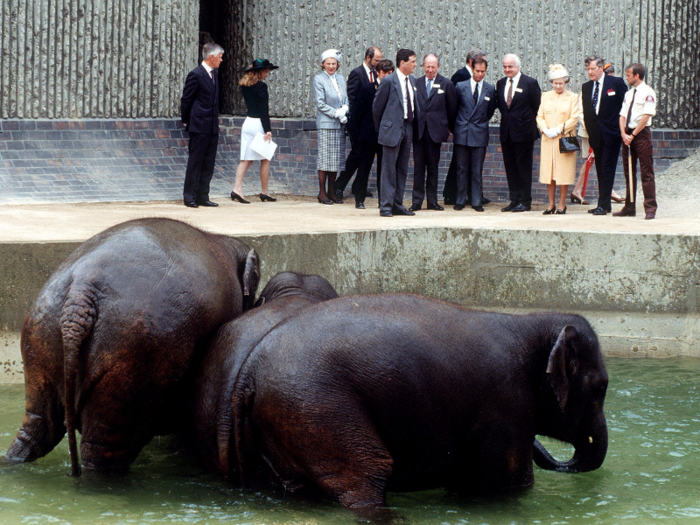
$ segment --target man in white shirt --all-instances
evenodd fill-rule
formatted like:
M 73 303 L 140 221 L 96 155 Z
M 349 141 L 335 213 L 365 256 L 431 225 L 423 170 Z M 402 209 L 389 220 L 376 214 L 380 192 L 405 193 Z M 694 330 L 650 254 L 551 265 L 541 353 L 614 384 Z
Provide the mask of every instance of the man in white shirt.
M 653 149 L 651 137 L 651 126 L 652 118 L 656 113 L 656 92 L 644 82 L 646 71 L 645 67 L 639 63 L 633 63 L 625 68 L 625 77 L 632 89 L 626 92 L 619 116 L 619 123 L 622 143 L 623 164 L 627 189 L 625 206 L 619 211 L 612 214 L 617 217 L 636 216 L 636 200 L 637 178 L 636 160 L 639 159 L 641 171 L 641 181 L 644 198 L 645 220 L 654 219 L 657 209 L 655 194 L 655 178 L 653 166 Z M 629 173 L 629 155 L 631 155 L 632 173 L 631 178 Z M 634 186 L 630 189 L 630 178 Z

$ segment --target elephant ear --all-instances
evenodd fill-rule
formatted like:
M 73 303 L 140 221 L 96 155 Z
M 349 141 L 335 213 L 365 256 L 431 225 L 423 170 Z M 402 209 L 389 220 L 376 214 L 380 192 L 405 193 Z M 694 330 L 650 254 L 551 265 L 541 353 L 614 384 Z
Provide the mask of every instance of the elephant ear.
M 570 383 L 571 379 L 568 375 L 577 373 L 577 367 L 574 347 L 573 342 L 578 333 L 574 327 L 567 325 L 562 329 L 552 350 L 549 357 L 547 369 L 547 373 L 561 409 L 563 412 L 566 406 L 570 389 Z
M 258 286 L 260 278 L 260 269 L 258 256 L 255 250 L 251 249 L 247 256 L 242 282 L 243 288 L 244 304 L 248 306 L 244 309 L 249 309 L 254 304 L 255 296 Z

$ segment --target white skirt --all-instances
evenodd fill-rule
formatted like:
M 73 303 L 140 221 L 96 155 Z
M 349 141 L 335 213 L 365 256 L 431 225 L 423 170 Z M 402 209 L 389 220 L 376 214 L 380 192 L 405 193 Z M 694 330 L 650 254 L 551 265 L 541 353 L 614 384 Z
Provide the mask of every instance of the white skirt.
M 246 117 L 241 130 L 241 155 L 240 160 L 251 161 L 266 159 L 254 151 L 249 147 L 255 137 L 258 133 L 265 134 L 261 121 L 259 118 Z

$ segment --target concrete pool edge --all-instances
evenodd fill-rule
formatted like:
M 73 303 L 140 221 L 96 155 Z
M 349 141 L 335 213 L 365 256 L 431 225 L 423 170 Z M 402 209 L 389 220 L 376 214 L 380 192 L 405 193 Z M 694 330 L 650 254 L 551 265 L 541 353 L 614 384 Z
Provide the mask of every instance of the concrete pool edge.
M 260 252 L 263 285 L 275 273 L 286 270 L 324 275 L 343 296 L 356 293 L 409 292 L 443 299 L 463 306 L 500 311 L 564 311 L 585 315 L 599 334 L 605 352 L 611 355 L 662 356 L 683 355 L 700 357 L 698 302 L 700 279 L 697 256 L 699 236 L 661 233 L 635 233 L 435 227 L 237 236 Z M 0 329 L 2 333 L 0 382 L 5 382 L 7 363 L 19 361 L 19 343 L 7 334 L 18 333 L 27 310 L 50 274 L 80 244 L 79 242 L 0 242 Z

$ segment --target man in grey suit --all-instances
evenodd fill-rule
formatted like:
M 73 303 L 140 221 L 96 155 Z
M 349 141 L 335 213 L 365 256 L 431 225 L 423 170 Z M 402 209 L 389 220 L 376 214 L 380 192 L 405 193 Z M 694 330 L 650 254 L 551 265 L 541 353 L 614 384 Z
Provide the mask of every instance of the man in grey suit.
M 472 75 L 470 79 L 459 82 L 456 87 L 458 106 L 457 118 L 454 129 L 454 137 L 455 157 L 457 165 L 457 190 L 455 210 L 462 210 L 465 206 L 468 190 L 470 190 L 471 206 L 475 211 L 483 212 L 482 173 L 486 149 L 489 141 L 489 122 L 497 107 L 495 87 L 483 81 L 487 70 L 488 64 L 484 57 L 475 58 L 472 65 Z
M 378 131 L 378 141 L 383 148 L 380 207 L 380 216 L 389 217 L 395 215 L 416 215 L 403 206 L 403 198 L 413 137 L 413 123 L 419 111 L 418 100 L 416 96 L 416 81 L 412 74 L 416 68 L 416 53 L 407 49 L 399 49 L 396 58 L 397 70 L 385 78 L 379 86 L 373 104 L 373 116 L 375 127 Z

